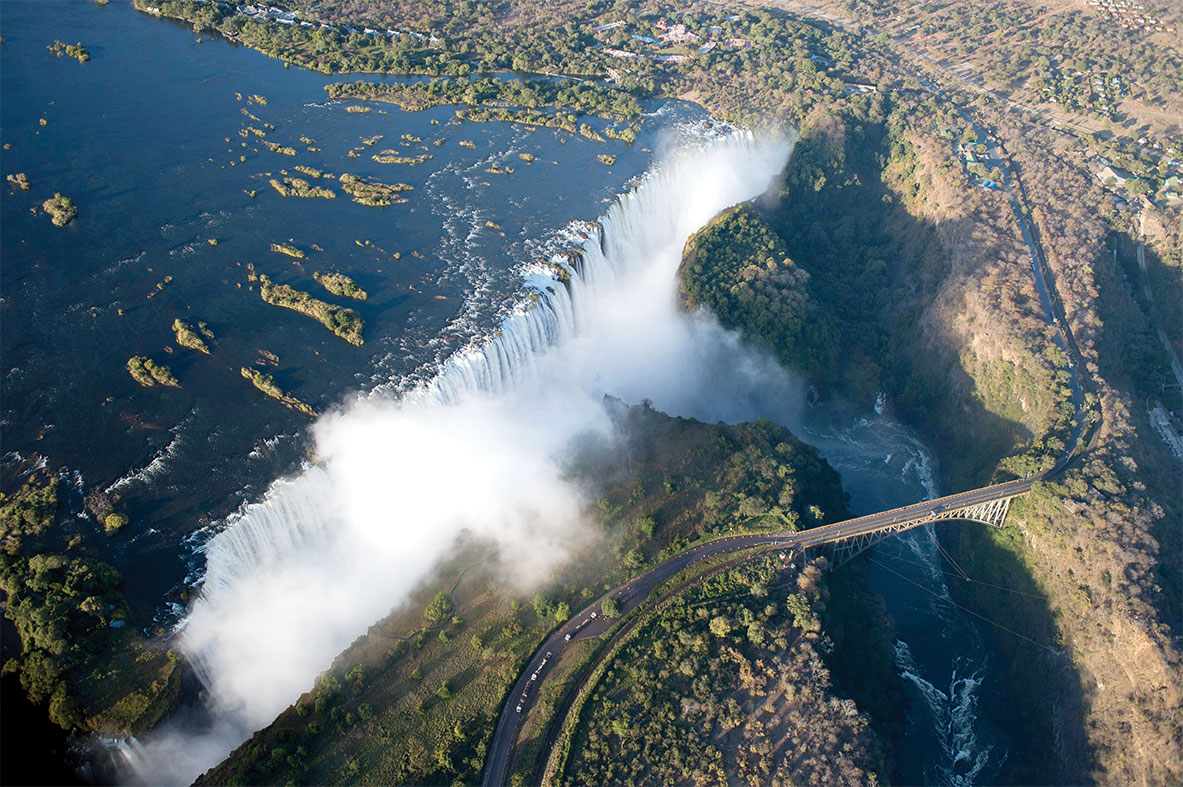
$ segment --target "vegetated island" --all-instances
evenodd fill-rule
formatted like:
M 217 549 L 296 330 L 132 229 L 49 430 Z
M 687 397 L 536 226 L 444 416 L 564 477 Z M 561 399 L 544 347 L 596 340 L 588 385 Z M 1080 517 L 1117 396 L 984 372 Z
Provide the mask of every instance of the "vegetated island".
M 292 147 L 286 146 L 263 139 L 261 141 L 264 146 L 271 151 L 278 154 L 289 156 L 293 156 L 297 155 L 297 151 Z
M 204 322 L 198 322 L 196 330 L 195 328 L 177 317 L 172 325 L 176 341 L 179 346 L 195 350 L 208 355 L 210 351 L 204 340 L 207 339 L 211 341 L 215 338 L 213 333 Z
M 243 378 L 251 381 L 255 388 L 288 407 L 315 418 L 317 413 L 312 407 L 295 397 L 283 391 L 275 382 L 273 376 L 261 372 L 247 367 L 242 367 L 240 371 Z
M 406 203 L 408 199 L 398 196 L 403 192 L 413 190 L 412 186 L 403 183 L 393 184 L 385 184 L 374 180 L 370 180 L 348 173 L 343 173 L 339 178 L 342 189 L 353 197 L 353 201 L 363 205 L 375 207 L 384 207 L 389 205 Z
M 4 673 L 16 672 L 31 702 L 37 705 L 47 702 L 49 719 L 64 729 L 80 728 L 113 737 L 144 733 L 171 709 L 179 696 L 183 662 L 173 651 L 160 648 L 145 640 L 129 622 L 128 604 L 119 589 L 123 579 L 116 569 L 95 557 L 90 541 L 93 531 L 79 517 L 58 517 L 60 484 L 57 478 L 33 472 L 14 492 L 0 496 L 0 586 L 6 595 L 5 614 L 16 628 L 20 641 L 20 654 L 4 662 Z M 126 523 L 126 516 L 106 509 L 95 513 L 111 535 Z
M 386 164 L 409 164 L 414 165 L 423 163 L 433 157 L 429 154 L 423 154 L 416 156 L 402 156 L 397 150 L 386 149 L 370 157 L 376 162 Z
M 142 356 L 134 356 L 127 361 L 126 368 L 134 380 L 144 387 L 149 388 L 158 385 L 166 387 L 179 387 L 179 382 L 168 367 L 164 365 L 156 364 L 152 359 Z
M 301 250 L 288 244 L 282 243 L 272 243 L 269 248 L 273 252 L 280 253 L 296 259 L 306 259 L 306 254 Z
M 317 320 L 337 336 L 356 346 L 363 345 L 363 335 L 364 321 L 357 312 L 318 300 L 309 294 L 286 285 L 274 285 L 267 276 L 261 275 L 259 279 L 261 283 L 260 295 L 267 303 L 293 310 Z
M 274 178 L 269 180 L 270 185 L 282 196 L 289 197 L 336 199 L 336 194 L 332 189 L 312 186 L 308 181 L 301 178 L 289 177 L 283 177 L 282 181 Z
M 47 49 L 59 57 L 66 55 L 75 59 L 81 63 L 89 61 L 91 58 L 89 51 L 85 49 L 81 43 L 72 44 L 67 44 L 59 40 L 55 40 L 53 44 L 47 46 Z
M 335 272 L 314 272 L 313 278 L 328 291 L 335 295 L 365 301 L 369 295 L 349 277 L 343 274 Z
M 78 210 L 69 197 L 65 197 L 56 192 L 53 197 L 45 201 L 42 205 L 44 212 L 52 217 L 52 223 L 59 227 L 65 226 L 77 216 Z
M 22 190 L 29 190 L 31 186 L 26 174 L 22 172 L 23 173 L 10 174 L 6 176 L 6 180 L 10 183 L 18 187 Z

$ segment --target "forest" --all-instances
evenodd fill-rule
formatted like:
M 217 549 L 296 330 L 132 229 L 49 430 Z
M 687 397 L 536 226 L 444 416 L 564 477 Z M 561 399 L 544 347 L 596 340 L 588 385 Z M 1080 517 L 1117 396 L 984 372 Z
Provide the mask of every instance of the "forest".
M 785 576 L 775 556 L 752 562 L 697 584 L 651 615 L 615 655 L 584 708 L 560 784 L 652 783 L 703 784 L 732 780 L 752 784 L 864 784 L 884 781 L 884 749 L 853 700 L 835 696 L 825 655 L 833 647 L 822 630 L 823 567 L 813 564 Z
M 0 499 L 0 587 L 6 595 L 5 613 L 20 635 L 20 655 L 3 663 L 4 674 L 16 673 L 32 704 L 47 706 L 49 718 L 64 729 L 79 727 L 111 736 L 133 734 L 147 730 L 173 706 L 180 690 L 181 668 L 179 656 L 144 640 L 134 629 L 126 628 L 130 616 L 121 590 L 122 578 L 116 569 L 99 556 L 101 530 L 59 520 L 59 505 L 67 490 L 58 478 L 42 472 L 33 474 L 16 490 Z M 123 517 L 107 508 L 105 518 Z M 106 530 L 116 535 L 119 526 Z

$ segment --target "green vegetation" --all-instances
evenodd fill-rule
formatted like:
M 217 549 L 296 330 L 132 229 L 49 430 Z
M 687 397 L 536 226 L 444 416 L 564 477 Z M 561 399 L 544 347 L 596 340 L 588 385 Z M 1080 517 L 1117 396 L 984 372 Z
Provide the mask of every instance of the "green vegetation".
M 325 88 L 331 99 L 360 99 L 393 103 L 407 111 L 419 111 L 443 105 L 458 104 L 475 107 L 503 108 L 509 106 L 521 106 L 535 108 L 558 108 L 579 113 L 628 118 L 637 117 L 641 111 L 640 104 L 633 96 L 595 84 L 566 80 L 556 82 L 488 79 L 468 80 L 437 79 L 429 82 L 407 83 L 379 83 L 362 81 L 330 84 Z
M 449 616 L 453 609 L 453 605 L 451 599 L 448 594 L 443 591 L 437 592 L 432 601 L 424 610 L 424 618 L 431 623 L 435 624 L 439 623 Z
M 4 672 L 19 672 L 20 682 L 34 705 L 48 701 L 49 718 L 63 728 L 81 727 L 108 735 L 140 734 L 156 722 L 175 702 L 179 692 L 180 673 L 177 655 L 152 648 L 127 628 L 127 604 L 118 589 L 122 578 L 113 567 L 81 552 L 82 536 L 69 531 L 78 525 L 56 524 L 59 484 L 56 478 L 29 478 L 16 492 L 0 497 L 0 585 L 7 597 L 6 614 L 20 635 L 20 655 L 4 663 Z M 123 514 L 110 514 L 105 521 L 118 525 Z
M 262 140 L 262 144 L 271 151 L 278 154 L 289 156 L 294 156 L 298 153 L 293 147 L 285 146 L 266 140 Z
M 613 127 L 608 127 L 603 130 L 603 136 L 613 139 L 623 141 L 631 145 L 636 140 L 637 128 L 634 126 L 627 126 L 621 129 L 617 129 Z
M 104 529 L 107 535 L 114 535 L 117 533 L 129 523 L 129 517 L 125 514 L 112 512 L 106 516 L 103 520 Z
M 273 178 L 269 180 L 271 186 L 284 197 L 291 196 L 305 198 L 314 198 L 335 199 L 336 194 L 332 189 L 312 186 L 309 182 L 300 178 L 284 177 L 281 181 Z
M 319 179 L 323 177 L 327 177 L 327 174 L 315 168 L 303 165 L 295 165 L 293 169 L 314 179 Z
M 65 55 L 73 58 L 82 63 L 90 60 L 90 53 L 84 48 L 80 42 L 72 45 L 64 43 L 59 40 L 55 40 L 53 44 L 47 46 L 47 49 L 59 57 Z
M 5 179 L 10 183 L 26 191 L 30 189 L 30 183 L 25 173 L 8 174 Z
M 281 253 L 296 259 L 306 259 L 306 254 L 301 250 L 288 244 L 282 243 L 271 243 L 270 248 L 271 252 Z
M 339 178 L 343 191 L 352 196 L 354 201 L 363 205 L 375 207 L 382 207 L 408 202 L 405 198 L 398 196 L 403 192 L 411 190 L 413 187 L 407 184 L 386 184 L 347 173 L 343 173 Z
M 433 587 L 425 588 L 389 619 L 381 622 L 343 654 L 313 690 L 202 779 L 200 783 L 283 782 L 473 783 L 479 779 L 495 720 L 525 659 L 555 624 L 592 601 L 605 585 L 615 584 L 703 536 L 781 526 L 789 510 L 799 517 L 814 509 L 836 518 L 846 511 L 838 476 L 811 449 L 774 424 L 710 425 L 666 416 L 649 408 L 609 405 L 629 440 L 627 446 L 604 445 L 582 456 L 574 472 L 603 495 L 592 512 L 612 549 L 593 548 L 576 562 L 579 566 L 526 602 L 504 598 L 500 567 L 471 569 L 450 596 L 451 578 L 486 556 L 458 558 Z M 550 669 L 567 677 L 544 689 L 534 712 L 551 715 L 597 643 L 573 643 Z M 753 514 L 770 502 L 782 511 Z M 755 609 L 762 610 L 775 599 L 762 598 Z M 744 581 L 741 597 L 749 594 L 754 583 Z M 759 592 L 776 592 L 766 581 Z M 815 696 L 813 701 L 825 705 L 831 699 Z M 825 749 L 839 756 L 841 746 Z
M 854 77 L 875 85 L 883 75 L 883 62 L 854 49 L 857 36 L 762 9 L 739 11 L 712 6 L 676 7 L 662 0 L 643 0 L 631 6 L 625 25 L 596 35 L 595 26 L 623 20 L 612 4 L 558 5 L 540 0 L 517 0 L 510 15 L 477 3 L 467 5 L 401 0 L 381 7 L 338 3 L 313 9 L 300 2 L 295 11 L 330 23 L 329 29 L 255 21 L 230 7 L 191 1 L 135 0 L 137 7 L 211 29 L 282 60 L 324 72 L 375 72 L 430 75 L 438 79 L 409 85 L 385 85 L 365 82 L 329 86 L 330 95 L 348 100 L 387 100 L 411 110 L 456 103 L 474 108 L 465 113 L 472 120 L 499 118 L 563 128 L 578 134 L 578 114 L 620 119 L 640 116 L 640 102 L 655 95 L 692 97 L 729 120 L 773 113 L 791 121 L 801 119 L 816 104 L 847 100 L 843 79 Z M 630 35 L 659 36 L 660 23 L 680 23 L 718 46 L 707 54 L 698 52 L 698 42 L 663 46 L 660 56 L 683 58 L 681 62 L 656 60 L 646 52 L 624 61 L 608 53 L 637 46 Z M 468 80 L 473 73 L 500 71 L 587 76 L 592 78 Z M 349 32 L 348 27 L 372 26 L 378 33 Z M 618 137 L 630 142 L 636 135 L 626 128 Z M 616 70 L 616 79 L 604 85 L 610 69 Z M 513 114 L 508 107 L 526 108 Z
M 313 278 L 332 294 L 357 300 L 366 300 L 368 296 L 365 290 L 360 287 L 350 278 L 343 274 L 332 272 L 314 272 Z
M 267 276 L 260 276 L 261 287 L 260 294 L 263 300 L 270 304 L 290 309 L 320 321 L 323 325 L 336 335 L 356 346 L 363 345 L 362 331 L 365 323 L 357 312 L 339 307 L 316 299 L 307 293 L 295 289 L 287 285 L 274 285 Z
M 428 154 L 423 154 L 411 157 L 400 155 L 396 150 L 383 150 L 378 154 L 374 154 L 371 158 L 378 163 L 389 164 L 421 164 L 433 157 Z
M 134 356 L 128 360 L 126 366 L 133 379 L 144 387 L 153 387 L 157 385 L 168 387 L 179 387 L 179 383 L 168 367 L 164 365 L 158 365 L 152 359 L 141 356 Z
M 812 564 L 793 581 L 782 584 L 776 558 L 763 558 L 696 584 L 650 615 L 616 653 L 582 709 L 561 783 L 698 783 L 736 779 L 753 783 L 873 783 L 884 767 L 868 729 L 868 720 L 851 701 L 833 698 L 823 655 L 830 647 L 821 631 L 818 609 L 823 607 L 820 568 Z
M 78 211 L 70 198 L 63 196 L 59 193 L 55 193 L 54 197 L 47 200 L 42 205 L 44 212 L 52 217 L 52 223 L 59 227 L 65 226 L 77 216 Z
M 682 294 L 689 307 L 708 307 L 726 327 L 742 329 L 752 340 L 769 344 L 787 366 L 805 371 L 815 380 L 826 379 L 832 374 L 837 353 L 837 336 L 827 312 L 811 297 L 810 275 L 790 259 L 784 243 L 755 209 L 749 206 L 740 206 L 724 213 L 688 241 L 679 273 Z
M 210 351 L 204 339 L 212 341 L 214 337 L 212 332 L 205 323 L 199 322 L 196 331 L 192 326 L 177 318 L 172 325 L 176 342 L 179 346 L 198 351 L 208 355 Z
M 621 614 L 621 606 L 619 601 L 614 597 L 607 597 L 601 604 L 601 613 L 607 618 L 612 619 L 619 618 Z
M 316 413 L 311 407 L 297 398 L 283 391 L 275 382 L 273 377 L 251 368 L 244 367 L 239 370 L 243 378 L 249 380 L 258 390 L 282 403 L 288 407 L 311 417 L 315 417 Z

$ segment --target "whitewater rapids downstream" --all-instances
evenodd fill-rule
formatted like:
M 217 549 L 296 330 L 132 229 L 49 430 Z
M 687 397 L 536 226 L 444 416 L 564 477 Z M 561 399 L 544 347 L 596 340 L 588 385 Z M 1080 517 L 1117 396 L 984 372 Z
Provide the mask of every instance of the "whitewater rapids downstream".
M 188 783 L 295 701 L 346 646 L 402 601 L 462 532 L 487 540 L 513 559 L 517 580 L 526 585 L 545 575 L 588 537 L 580 518 L 585 496 L 563 473 L 564 454 L 576 436 L 610 431 L 601 400 L 605 392 L 634 403 L 647 397 L 662 411 L 714 421 L 769 417 L 788 424 L 800 398 L 795 384 L 775 362 L 744 345 L 706 313 L 685 314 L 677 308 L 676 273 L 686 239 L 720 211 L 762 194 L 788 161 L 792 145 L 785 137 L 758 139 L 744 131 L 715 138 L 690 138 L 593 224 L 572 227 L 583 235 L 574 255 L 556 254 L 550 263 L 523 267 L 524 296 L 493 336 L 448 358 L 431 381 L 399 397 L 379 391 L 319 420 L 313 427 L 317 462 L 296 476 L 274 482 L 262 501 L 246 508 L 203 547 L 207 566 L 200 594 L 182 624 L 181 647 L 206 684 L 213 722 L 197 730 L 181 722 L 150 737 L 131 757 L 141 779 L 149 783 Z

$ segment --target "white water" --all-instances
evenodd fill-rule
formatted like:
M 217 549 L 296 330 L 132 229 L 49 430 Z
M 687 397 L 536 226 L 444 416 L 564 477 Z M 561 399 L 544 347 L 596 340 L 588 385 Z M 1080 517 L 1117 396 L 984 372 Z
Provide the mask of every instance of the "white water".
M 562 472 L 564 454 L 575 437 L 610 430 L 601 400 L 605 392 L 634 403 L 648 397 L 663 411 L 710 420 L 741 420 L 760 415 L 788 423 L 799 401 L 797 387 L 773 361 L 747 348 L 706 314 L 683 315 L 676 307 L 675 274 L 686 238 L 722 209 L 761 194 L 786 162 L 792 145 L 783 139 L 759 141 L 741 132 L 680 150 L 611 208 L 588 233 L 567 288 L 541 265 L 524 272 L 529 296 L 505 321 L 497 335 L 450 358 L 431 382 L 400 398 L 379 392 L 322 419 L 313 427 L 318 461 L 298 476 L 274 483 L 262 502 L 247 507 L 203 547 L 207 563 L 202 591 L 183 624 L 182 647 L 207 684 L 214 723 L 201 731 L 179 724 L 146 740 L 130 758 L 146 783 L 188 783 L 296 699 L 350 642 L 401 601 L 463 533 L 495 543 L 522 584 L 543 576 L 592 535 L 579 519 L 585 496 Z
M 952 604 L 943 572 L 952 568 L 943 564 L 932 528 L 918 528 L 876 545 L 871 557 L 888 568 L 872 567 L 872 589 L 884 595 L 895 624 L 894 663 L 911 700 L 907 729 L 895 746 L 905 783 L 937 784 L 964 787 L 996 777 L 1007 756 L 1006 742 L 998 737 L 990 718 L 981 714 L 980 700 L 991 679 L 986 653 L 973 625 Z M 935 459 L 907 428 L 878 413 L 847 425 L 815 424 L 805 429 L 806 436 L 841 474 L 857 514 L 940 496 Z M 906 580 L 886 571 L 904 575 Z

